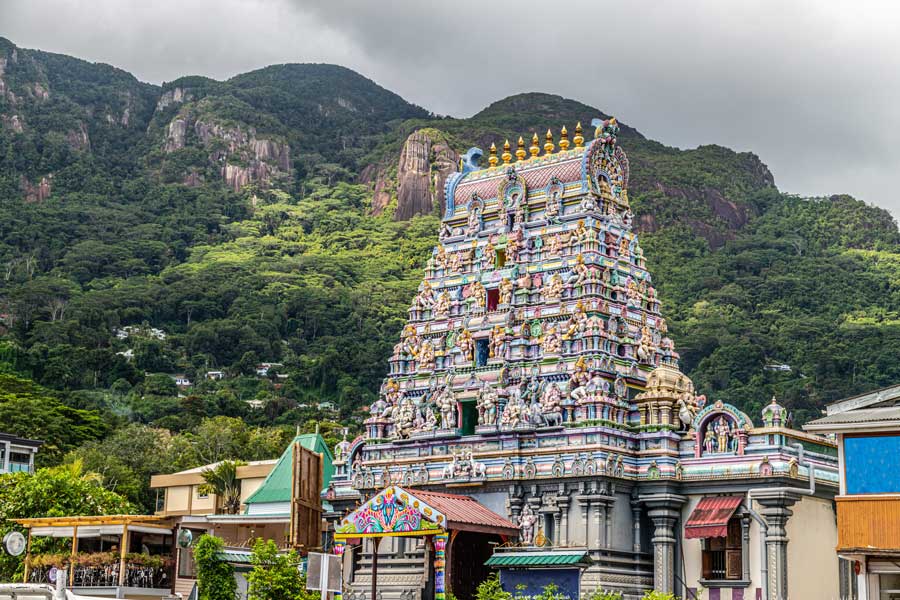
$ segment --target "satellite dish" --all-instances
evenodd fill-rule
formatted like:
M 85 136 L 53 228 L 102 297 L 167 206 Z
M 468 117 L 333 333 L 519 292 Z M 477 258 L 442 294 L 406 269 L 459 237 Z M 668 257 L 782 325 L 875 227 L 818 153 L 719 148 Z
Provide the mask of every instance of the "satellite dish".
M 3 546 L 10 555 L 15 556 L 20 556 L 26 549 L 27 542 L 25 536 L 21 533 L 17 531 L 13 531 L 6 534 L 3 539 Z
M 177 545 L 182 548 L 187 548 L 191 546 L 193 539 L 193 535 L 190 529 L 180 529 L 177 539 Z

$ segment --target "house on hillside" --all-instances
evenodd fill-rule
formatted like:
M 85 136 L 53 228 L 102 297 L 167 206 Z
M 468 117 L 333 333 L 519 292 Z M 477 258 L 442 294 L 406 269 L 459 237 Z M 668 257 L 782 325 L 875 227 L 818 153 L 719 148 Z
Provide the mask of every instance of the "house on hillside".
M 848 581 L 849 592 L 843 597 L 855 600 L 881 600 L 900 597 L 900 384 L 839 401 L 826 406 L 826 416 L 806 424 L 804 428 L 812 432 L 836 434 L 839 457 L 840 493 L 835 499 L 837 513 L 837 554 L 843 560 L 842 578 Z
M 34 457 L 43 442 L 20 437 L 4 433 L 0 433 L 0 474 L 16 472 L 34 472 Z
M 271 368 L 280 369 L 284 365 L 281 363 L 271 363 L 265 362 L 257 365 L 255 369 L 257 376 L 262 377 L 267 377 Z

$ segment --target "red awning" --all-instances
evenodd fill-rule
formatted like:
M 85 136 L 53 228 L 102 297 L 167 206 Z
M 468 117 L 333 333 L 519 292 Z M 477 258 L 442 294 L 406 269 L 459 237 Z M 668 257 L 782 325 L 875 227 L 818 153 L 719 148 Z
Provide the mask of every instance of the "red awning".
M 691 514 L 685 525 L 685 538 L 700 538 L 727 537 L 728 522 L 742 502 L 743 496 L 718 496 L 716 497 L 706 497 L 702 498 Z

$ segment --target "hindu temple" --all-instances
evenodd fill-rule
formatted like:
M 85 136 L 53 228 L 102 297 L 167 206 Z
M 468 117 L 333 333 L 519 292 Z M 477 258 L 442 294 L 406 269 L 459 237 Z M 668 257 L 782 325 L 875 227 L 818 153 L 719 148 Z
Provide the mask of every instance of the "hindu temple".
M 325 495 L 333 508 L 335 551 L 343 555 L 348 598 L 472 598 L 477 585 L 496 569 L 506 590 L 536 593 L 549 581 L 573 598 L 608 589 L 637 599 L 648 589 L 671 592 L 683 598 L 781 599 L 793 588 L 809 598 L 838 597 L 840 583 L 834 548 L 836 535 L 832 499 L 837 492 L 836 449 L 827 439 L 788 428 L 788 412 L 774 400 L 755 420 L 733 406 L 700 395 L 682 371 L 635 227 L 628 196 L 630 165 L 618 140 L 619 124 L 612 118 L 593 121 L 593 140 L 586 140 L 581 124 L 559 132 L 491 145 L 487 159 L 479 149 L 470 149 L 446 184 L 446 209 L 438 239 L 389 362 L 389 372 L 365 422 L 366 434 L 337 448 L 336 474 Z M 819 573 L 809 573 L 802 561 L 817 561 Z

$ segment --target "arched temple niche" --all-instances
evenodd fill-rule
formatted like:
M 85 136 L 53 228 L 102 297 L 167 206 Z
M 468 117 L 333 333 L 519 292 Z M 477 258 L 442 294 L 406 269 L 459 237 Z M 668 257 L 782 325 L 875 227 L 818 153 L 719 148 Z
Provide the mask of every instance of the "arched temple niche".
M 747 442 L 747 435 L 752 427 L 752 422 L 748 416 L 734 406 L 718 401 L 699 412 L 694 419 L 695 439 L 695 457 L 717 454 L 728 454 L 743 455 Z

